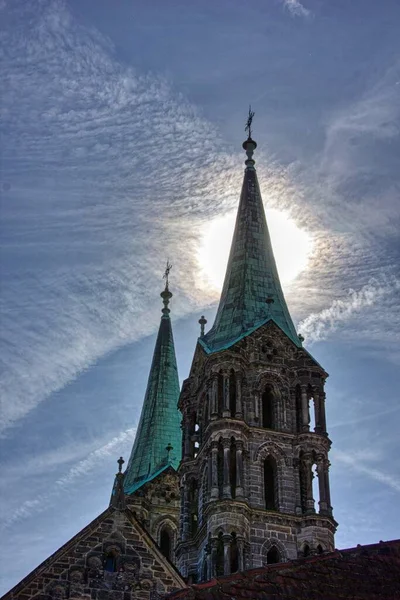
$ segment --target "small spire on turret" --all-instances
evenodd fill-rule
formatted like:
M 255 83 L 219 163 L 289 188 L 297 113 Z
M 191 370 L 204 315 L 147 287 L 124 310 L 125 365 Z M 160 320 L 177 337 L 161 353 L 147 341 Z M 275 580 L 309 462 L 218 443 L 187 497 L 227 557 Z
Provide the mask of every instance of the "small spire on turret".
M 250 104 L 249 109 L 248 117 L 246 122 L 245 131 L 248 132 L 248 137 L 246 141 L 242 145 L 247 155 L 247 159 L 245 162 L 247 168 L 254 169 L 255 162 L 252 157 L 255 150 L 258 144 L 251 138 L 252 132 L 252 122 L 255 115 L 255 112 L 251 110 L 251 106 Z
M 168 307 L 170 299 L 173 295 L 169 290 L 169 274 L 172 268 L 172 264 L 167 260 L 166 268 L 164 273 L 163 278 L 166 282 L 164 291 L 160 295 L 163 300 L 164 307 L 162 310 L 163 315 L 166 317 L 170 314 L 170 310 Z
M 122 471 L 122 467 L 125 461 L 121 456 L 118 461 L 118 472 L 115 476 L 114 484 L 110 502 L 110 505 L 119 510 L 124 510 L 126 507 L 124 488 L 124 479 L 125 475 Z
M 205 333 L 205 325 L 207 324 L 207 320 L 205 319 L 204 315 L 202 315 L 198 322 L 199 323 L 201 328 L 200 337 L 203 337 Z

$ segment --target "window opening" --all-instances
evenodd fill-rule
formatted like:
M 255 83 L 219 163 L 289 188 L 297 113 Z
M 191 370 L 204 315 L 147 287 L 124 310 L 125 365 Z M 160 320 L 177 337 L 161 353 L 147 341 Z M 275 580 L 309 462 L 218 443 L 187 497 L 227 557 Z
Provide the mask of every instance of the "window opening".
M 270 550 L 268 551 L 267 556 L 267 564 L 272 564 L 279 563 L 280 561 L 280 555 L 278 550 L 276 546 L 272 546 Z
M 275 462 L 272 457 L 268 457 L 264 462 L 264 484 L 265 506 L 267 510 L 277 510 L 276 478 L 276 466 Z
M 271 387 L 267 386 L 262 396 L 262 424 L 264 428 L 268 428 L 272 429 L 274 425 L 273 420 L 273 407 L 274 395 Z

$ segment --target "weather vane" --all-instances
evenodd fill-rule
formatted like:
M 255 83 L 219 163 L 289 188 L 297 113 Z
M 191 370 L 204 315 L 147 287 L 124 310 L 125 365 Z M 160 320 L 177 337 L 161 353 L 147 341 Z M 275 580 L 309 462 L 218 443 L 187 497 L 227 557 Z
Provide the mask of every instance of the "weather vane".
M 163 277 L 166 281 L 166 289 L 168 289 L 169 283 L 169 274 L 172 268 L 172 264 L 169 263 L 169 260 L 167 260 L 166 267 Z
M 255 112 L 251 110 L 251 104 L 249 107 L 249 111 L 247 120 L 245 128 L 245 131 L 248 132 L 248 138 L 250 139 L 252 135 L 252 128 L 251 130 L 252 125 L 252 121 L 255 115 Z

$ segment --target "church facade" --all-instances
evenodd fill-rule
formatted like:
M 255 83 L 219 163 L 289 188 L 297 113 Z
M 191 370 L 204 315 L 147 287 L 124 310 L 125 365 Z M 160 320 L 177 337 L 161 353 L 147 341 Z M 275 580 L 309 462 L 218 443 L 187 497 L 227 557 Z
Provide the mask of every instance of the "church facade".
M 108 509 L 9 592 L 4 598 L 59 600 L 72 598 L 133 600 L 162 597 L 189 584 L 309 556 L 324 555 L 334 550 L 334 536 L 337 525 L 333 517 L 329 484 L 329 454 L 330 446 L 325 415 L 325 382 L 328 374 L 303 346 L 303 338 L 297 334 L 280 285 L 253 158 L 257 143 L 249 136 L 242 146 L 246 153 L 245 170 L 234 235 L 219 307 L 213 326 L 205 333 L 206 319 L 200 318 L 201 333 L 196 346 L 191 370 L 180 391 L 169 306 L 171 298 L 167 267 L 162 315 L 136 439 L 125 472 L 121 458 Z

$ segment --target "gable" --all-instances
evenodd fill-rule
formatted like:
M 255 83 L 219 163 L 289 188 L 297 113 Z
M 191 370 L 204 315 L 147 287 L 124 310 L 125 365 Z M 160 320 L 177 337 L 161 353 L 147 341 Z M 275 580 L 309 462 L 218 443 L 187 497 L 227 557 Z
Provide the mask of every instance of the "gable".
M 152 593 L 165 594 L 185 586 L 184 581 L 170 562 L 164 557 L 152 538 L 142 527 L 129 509 L 120 510 L 110 507 L 45 561 L 2 598 L 5 600 L 17 599 L 58 600 L 77 599 L 106 600 L 113 598 L 124 600 L 149 599 Z

